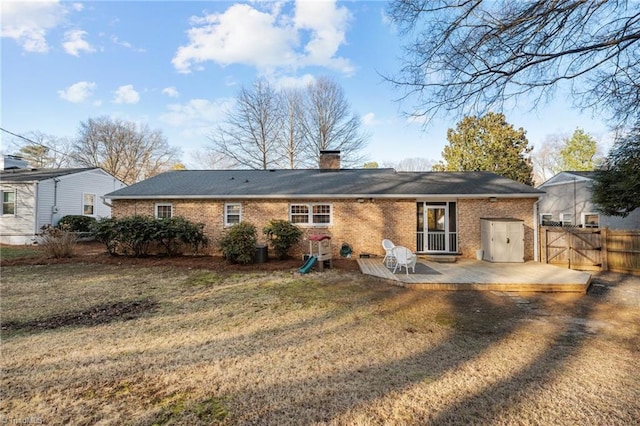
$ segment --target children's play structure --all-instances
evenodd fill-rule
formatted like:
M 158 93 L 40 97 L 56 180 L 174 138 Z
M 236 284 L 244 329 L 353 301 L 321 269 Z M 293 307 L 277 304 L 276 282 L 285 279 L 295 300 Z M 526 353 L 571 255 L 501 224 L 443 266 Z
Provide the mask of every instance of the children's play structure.
M 332 268 L 332 264 L 331 237 L 327 235 L 318 235 L 314 234 L 309 236 L 309 252 L 308 257 L 305 263 L 298 271 L 303 274 L 308 273 L 315 265 L 317 263 L 319 271 L 323 271 L 325 263 L 327 260 L 330 268 Z

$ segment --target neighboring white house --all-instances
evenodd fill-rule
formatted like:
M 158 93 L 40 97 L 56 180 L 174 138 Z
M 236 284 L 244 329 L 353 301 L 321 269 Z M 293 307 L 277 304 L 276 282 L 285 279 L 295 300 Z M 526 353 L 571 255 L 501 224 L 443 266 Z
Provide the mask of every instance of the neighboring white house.
M 9 244 L 31 244 L 44 225 L 56 225 L 61 218 L 67 215 L 85 215 L 99 218 L 111 216 L 111 208 L 102 202 L 102 195 L 122 188 L 126 185 L 100 168 L 31 169 L 19 168 L 20 169 L 0 170 L 0 198 L 2 202 L 2 209 L 0 217 L 0 243 Z
M 540 185 L 538 189 L 545 191 L 538 204 L 539 220 L 541 224 L 561 224 L 567 226 L 578 226 L 590 228 L 605 228 L 627 230 L 635 230 L 640 229 L 640 209 L 635 209 L 625 218 L 605 215 L 598 211 L 592 200 L 591 190 L 595 173 L 591 171 L 568 171 L 561 172 Z

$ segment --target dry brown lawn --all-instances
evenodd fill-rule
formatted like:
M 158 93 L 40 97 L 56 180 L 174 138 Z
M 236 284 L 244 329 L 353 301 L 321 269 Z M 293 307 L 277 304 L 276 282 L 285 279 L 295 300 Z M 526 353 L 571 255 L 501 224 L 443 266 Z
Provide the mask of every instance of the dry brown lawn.
M 640 418 L 640 278 L 610 273 L 597 277 L 589 295 L 410 291 L 342 268 L 300 276 L 293 271 L 219 271 L 163 265 L 72 263 L 1 267 L 2 364 L 0 423 L 16 423 L 117 425 L 190 424 L 306 424 L 367 425 L 389 424 L 592 425 L 637 425 Z

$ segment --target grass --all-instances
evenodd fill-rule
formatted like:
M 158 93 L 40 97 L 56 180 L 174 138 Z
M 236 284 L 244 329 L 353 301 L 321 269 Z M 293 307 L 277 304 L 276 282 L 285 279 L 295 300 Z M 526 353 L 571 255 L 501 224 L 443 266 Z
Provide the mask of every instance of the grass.
M 26 247 L 20 246 L 16 246 L 0 245 L 0 262 L 11 259 L 22 258 L 31 258 L 38 257 L 42 255 L 41 251 L 35 248 Z
M 185 424 L 358 424 L 633 424 L 640 416 L 640 279 L 611 273 L 597 279 L 598 291 L 590 295 L 533 294 L 513 296 L 504 293 L 438 292 L 411 291 L 354 273 L 333 270 L 301 276 L 290 272 L 221 273 L 192 269 L 71 263 L 56 265 L 3 267 L 1 284 L 2 342 L 0 419 L 15 422 L 29 418 L 48 424 L 125 424 L 136 425 Z

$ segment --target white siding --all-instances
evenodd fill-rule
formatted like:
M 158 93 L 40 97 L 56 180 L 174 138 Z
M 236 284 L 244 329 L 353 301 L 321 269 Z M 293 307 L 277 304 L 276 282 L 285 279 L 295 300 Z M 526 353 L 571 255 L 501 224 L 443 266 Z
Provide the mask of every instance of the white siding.
M 35 209 L 35 197 L 36 185 L 31 183 L 19 184 L 1 184 L 0 189 L 3 191 L 8 191 L 15 192 L 15 215 L 0 215 L 0 242 L 6 244 L 27 244 L 31 242 L 35 227 L 35 219 L 34 215 Z
M 16 216 L 0 216 L 0 242 L 11 244 L 24 244 L 34 241 L 35 234 L 39 232 L 42 226 L 51 224 L 56 225 L 61 218 L 67 215 L 83 215 L 83 194 L 88 193 L 95 194 L 95 208 L 93 216 L 97 219 L 111 216 L 111 208 L 103 203 L 101 197 L 108 193 L 127 186 L 99 168 L 97 169 L 44 180 L 37 183 L 23 184 L 2 185 L 3 190 L 7 187 L 8 189 L 19 188 L 16 198 Z M 37 191 L 37 203 L 35 195 Z
M 124 184 L 100 169 L 83 172 L 59 177 L 57 184 L 52 180 L 42 181 L 40 190 L 38 223 L 39 227 L 48 224 L 56 224 L 63 217 L 67 215 L 83 215 L 83 194 L 88 193 L 95 194 L 95 209 L 93 217 L 97 219 L 111 216 L 111 208 L 103 203 L 101 197 L 108 193 L 124 187 Z M 57 206 L 57 213 L 52 209 Z
M 573 215 L 574 224 L 583 226 L 582 219 L 585 213 L 590 213 L 597 212 L 597 208 L 591 200 L 591 193 L 592 181 L 578 178 L 575 181 L 571 180 L 562 183 L 548 184 L 552 180 L 538 188 L 546 192 L 540 199 L 538 207 L 538 211 L 542 213 L 551 213 L 553 221 L 560 221 L 563 213 L 569 214 Z M 624 229 L 629 230 L 640 229 L 640 209 L 635 209 L 628 217 L 624 218 L 599 214 L 600 222 L 600 227 L 607 227 L 613 229 Z

